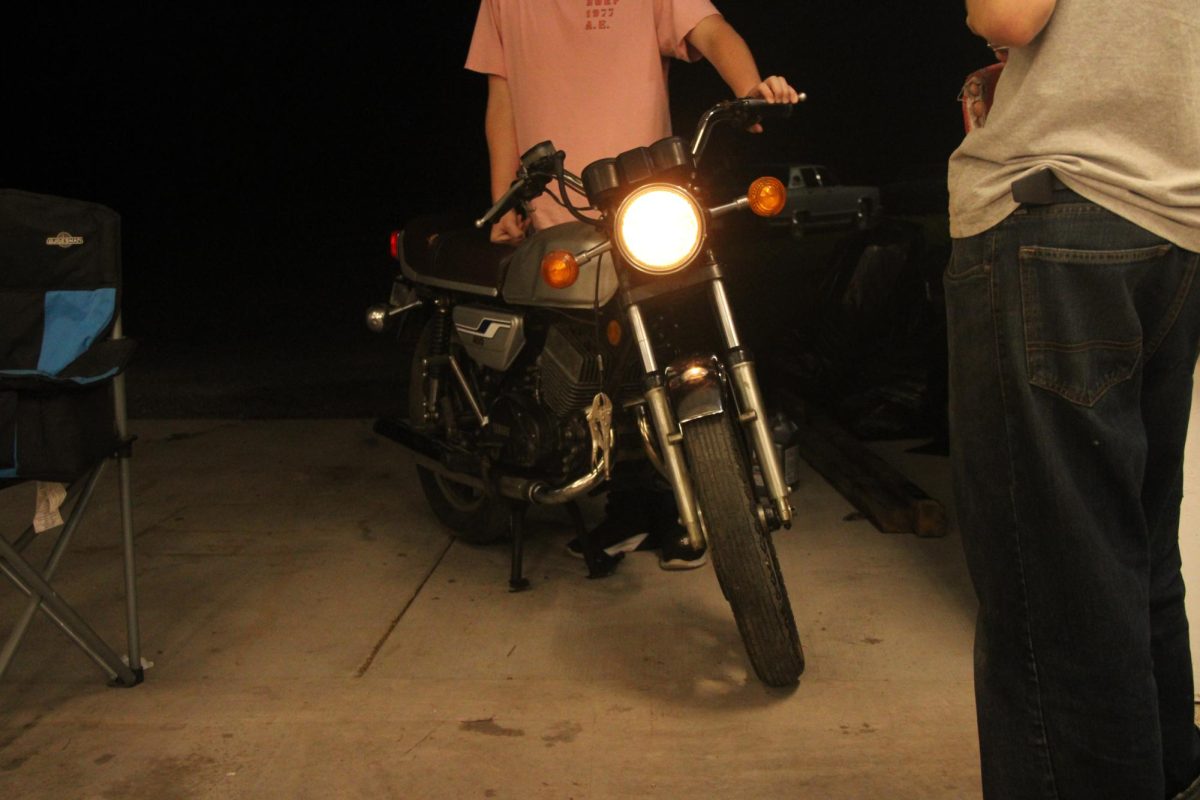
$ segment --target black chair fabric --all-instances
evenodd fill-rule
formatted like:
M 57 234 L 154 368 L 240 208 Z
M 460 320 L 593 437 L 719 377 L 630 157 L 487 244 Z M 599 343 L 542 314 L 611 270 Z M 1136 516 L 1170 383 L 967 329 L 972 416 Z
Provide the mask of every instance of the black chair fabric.
M 126 366 L 134 346 L 130 339 L 110 339 L 121 303 L 120 218 L 113 210 L 95 203 L 0 188 L 0 480 L 31 479 L 71 481 L 118 446 L 110 381 Z

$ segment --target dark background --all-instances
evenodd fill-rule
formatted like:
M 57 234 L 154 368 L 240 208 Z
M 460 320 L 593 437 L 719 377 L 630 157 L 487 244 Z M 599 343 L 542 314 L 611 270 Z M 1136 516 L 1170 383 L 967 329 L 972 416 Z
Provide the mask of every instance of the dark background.
M 2 54 L 5 128 L 0 185 L 101 202 L 123 214 L 127 330 L 144 341 L 201 344 L 269 340 L 355 340 L 362 334 L 361 309 L 385 292 L 392 267 L 385 253 L 386 234 L 410 216 L 435 207 L 479 211 L 487 205 L 486 155 L 482 127 L 486 79 L 461 69 L 479 3 L 475 0 L 363 3 L 352 8 L 259 3 L 240 8 L 185 3 L 60 5 L 44 3 L 9 20 Z M 763 2 L 726 0 L 721 10 L 748 41 L 764 74 L 783 73 L 811 98 L 800 114 L 763 135 L 719 143 L 749 161 L 791 158 L 831 163 L 849 180 L 876 184 L 920 176 L 940 180 L 946 158 L 961 136 L 961 117 L 955 98 L 965 73 L 990 61 L 988 50 L 966 30 L 959 4 L 901 4 L 862 0 Z M 690 130 L 700 112 L 728 92 L 708 64 L 675 64 L 670 79 L 677 132 Z

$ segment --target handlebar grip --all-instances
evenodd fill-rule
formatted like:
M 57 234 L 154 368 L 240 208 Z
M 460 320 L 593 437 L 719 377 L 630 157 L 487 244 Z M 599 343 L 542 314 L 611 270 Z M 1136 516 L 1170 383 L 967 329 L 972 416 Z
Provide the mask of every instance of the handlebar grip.
M 735 101 L 736 111 L 746 120 L 756 121 L 766 118 L 786 118 L 791 115 L 795 104 L 783 102 L 772 102 L 759 98 L 743 98 Z M 799 102 L 803 102 L 808 98 L 801 92 Z

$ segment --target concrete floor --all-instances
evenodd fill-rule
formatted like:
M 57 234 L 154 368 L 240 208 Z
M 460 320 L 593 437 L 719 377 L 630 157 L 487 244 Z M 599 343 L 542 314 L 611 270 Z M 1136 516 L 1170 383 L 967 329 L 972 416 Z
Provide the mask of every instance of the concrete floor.
M 628 798 L 974 798 L 980 796 L 970 667 L 974 604 L 956 535 L 935 541 L 876 532 L 866 521 L 846 521 L 852 507 L 810 472 L 794 498 L 802 522 L 776 540 L 809 666 L 794 692 L 767 691 L 749 672 L 736 629 L 710 569 L 664 574 L 651 554 L 632 554 L 610 579 L 586 581 L 582 563 L 565 555 L 566 519 L 548 511 L 535 516 L 527 556 L 532 592 L 507 592 L 507 552 L 455 543 L 434 522 L 415 485 L 411 460 L 359 420 L 229 421 L 136 421 L 135 496 L 144 652 L 154 663 L 143 685 L 129 691 L 105 688 L 101 673 L 44 618 L 36 620 L 0 693 L 0 798 Z M 106 637 L 121 637 L 121 585 L 114 477 L 109 474 L 92 517 L 61 569 L 60 590 Z M 949 497 L 945 459 L 906 454 L 898 443 L 879 448 L 933 496 Z M 32 493 L 21 487 L 0 494 L 0 526 L 20 529 L 32 508 Z M 24 598 L 0 582 L 0 635 L 5 635 Z

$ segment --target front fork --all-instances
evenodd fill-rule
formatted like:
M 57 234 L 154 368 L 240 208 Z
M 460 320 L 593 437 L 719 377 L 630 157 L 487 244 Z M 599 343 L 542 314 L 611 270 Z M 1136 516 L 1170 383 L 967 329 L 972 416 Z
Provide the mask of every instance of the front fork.
M 780 523 L 785 528 L 791 528 L 792 512 L 787 484 L 768 424 L 766 408 L 758 382 L 753 360 L 748 350 L 742 346 L 737 332 L 731 307 L 722 281 L 718 279 L 711 282 L 714 305 L 728 350 L 727 364 L 739 412 L 739 421 L 748 428 L 750 439 L 756 454 L 766 488 Z
M 691 546 L 696 549 L 704 548 L 705 537 L 701 524 L 694 492 L 687 469 L 682 446 L 682 436 L 669 401 L 664 374 L 659 369 L 642 313 L 637 304 L 632 304 L 626 309 L 646 374 L 645 383 L 646 387 L 645 398 L 654 430 L 657 434 L 659 450 L 666 475 L 673 488 L 681 524 L 686 529 Z
M 791 528 L 792 510 L 788 497 L 788 490 L 767 421 L 766 411 L 753 362 L 747 350 L 742 346 L 723 281 L 716 277 L 710 283 L 715 312 L 720 325 L 728 354 L 727 360 L 741 424 L 747 427 L 750 441 L 759 463 L 765 485 L 779 521 L 786 528 Z M 646 375 L 646 404 L 656 432 L 664 468 L 675 494 L 681 521 L 694 548 L 702 546 L 705 538 L 702 530 L 693 488 L 687 469 L 682 446 L 683 435 L 670 404 L 663 374 L 659 367 L 641 310 L 636 303 L 628 306 L 627 313 Z

